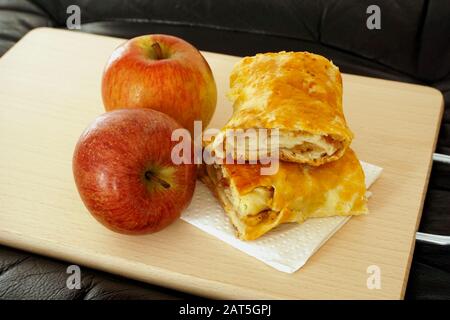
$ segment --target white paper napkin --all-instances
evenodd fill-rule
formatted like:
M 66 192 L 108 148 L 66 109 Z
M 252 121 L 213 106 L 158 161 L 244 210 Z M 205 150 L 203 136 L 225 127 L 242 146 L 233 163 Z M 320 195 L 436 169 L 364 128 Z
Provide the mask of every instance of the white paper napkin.
M 181 218 L 187 222 L 257 259 L 282 272 L 293 273 L 303 266 L 310 257 L 338 230 L 348 221 L 351 217 L 334 217 L 310 219 L 301 224 L 291 223 L 281 225 L 254 241 L 243 241 L 236 238 L 233 228 L 220 204 L 209 189 L 202 182 L 197 182 L 196 189 L 191 204 L 183 214 Z M 367 189 L 380 176 L 382 168 L 368 163 L 360 162 L 365 173 L 365 181 Z

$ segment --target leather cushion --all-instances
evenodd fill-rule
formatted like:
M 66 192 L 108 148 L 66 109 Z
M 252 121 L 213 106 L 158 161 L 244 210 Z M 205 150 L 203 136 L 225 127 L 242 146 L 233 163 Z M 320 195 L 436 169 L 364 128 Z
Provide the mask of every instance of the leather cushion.
M 81 267 L 81 289 L 68 289 L 66 282 L 68 278 L 67 268 L 70 264 L 39 256 L 18 250 L 0 246 L 0 299 L 30 299 L 37 300 L 48 299 L 103 300 L 128 299 L 184 299 L 192 296 L 175 291 L 130 280 Z
M 53 22 L 45 12 L 36 5 L 24 0 L 17 0 L 13 1 L 7 0 L 0 0 L 0 55 L 7 51 L 7 50 L 30 30 L 37 27 L 49 27 L 53 26 Z

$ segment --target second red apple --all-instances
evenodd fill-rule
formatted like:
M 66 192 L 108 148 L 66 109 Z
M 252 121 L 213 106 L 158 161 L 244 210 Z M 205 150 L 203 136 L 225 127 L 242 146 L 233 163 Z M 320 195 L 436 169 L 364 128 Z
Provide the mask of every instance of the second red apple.
M 192 133 L 194 120 L 201 120 L 204 128 L 208 125 L 215 110 L 217 98 L 216 85 L 210 67 L 199 51 L 189 43 L 177 37 L 165 35 L 147 35 L 134 38 L 126 42 L 115 50 L 108 61 L 103 75 L 102 86 L 102 96 L 106 111 L 124 108 L 148 108 L 160 111 L 169 115 Z

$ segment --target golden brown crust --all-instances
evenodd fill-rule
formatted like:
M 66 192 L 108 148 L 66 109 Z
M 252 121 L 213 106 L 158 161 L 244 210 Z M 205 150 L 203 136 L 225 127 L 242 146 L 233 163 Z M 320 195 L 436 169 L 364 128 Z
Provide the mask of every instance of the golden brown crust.
M 315 217 L 342 216 L 357 215 L 367 213 L 367 201 L 365 196 L 366 190 L 364 180 L 364 173 L 356 156 L 350 148 L 341 159 L 316 167 L 287 162 L 280 162 L 279 170 L 275 175 L 267 176 L 260 174 L 261 165 L 239 164 L 229 164 L 223 165 L 229 177 L 229 183 L 233 185 L 241 196 L 246 194 L 258 187 L 270 187 L 274 189 L 271 210 L 260 213 L 262 215 L 240 216 L 223 191 L 224 186 L 214 180 L 214 171 L 210 165 L 207 178 L 204 173 L 202 180 L 214 191 L 238 232 L 238 237 L 244 240 L 254 240 L 283 222 L 302 222 L 309 218 Z
M 254 128 L 280 129 L 285 132 L 292 132 L 300 135 L 305 132 L 310 135 L 319 136 L 338 146 L 337 150 L 332 154 L 325 154 L 317 159 L 306 159 L 298 156 L 293 153 L 281 152 L 282 159 L 316 166 L 341 158 L 354 136 L 347 126 L 342 107 L 342 81 L 340 73 L 337 67 L 324 57 L 306 52 L 282 52 L 277 53 L 266 53 L 242 59 L 234 68 L 230 77 L 230 88 L 229 97 L 233 103 L 234 112 L 232 117 L 222 130 L 233 128 L 245 129 Z

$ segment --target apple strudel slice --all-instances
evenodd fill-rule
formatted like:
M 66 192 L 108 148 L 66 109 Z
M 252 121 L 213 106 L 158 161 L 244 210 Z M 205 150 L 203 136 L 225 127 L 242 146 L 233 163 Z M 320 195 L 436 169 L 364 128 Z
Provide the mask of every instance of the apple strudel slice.
M 228 95 L 233 104 L 233 114 L 231 118 L 214 141 L 207 147 L 213 150 L 223 146 L 226 139 L 225 133 L 227 129 L 278 129 L 279 155 L 281 159 L 292 162 L 305 163 L 315 166 L 339 159 L 344 153 L 351 142 L 353 135 L 346 123 L 342 106 L 342 81 L 340 71 L 333 63 L 322 56 L 306 52 L 282 52 L 276 53 L 266 53 L 244 58 L 234 66 L 230 78 L 230 91 Z M 245 145 L 246 150 L 239 150 L 240 154 L 245 154 L 245 158 L 249 159 L 249 154 L 256 151 L 248 149 L 252 146 Z M 258 152 L 262 146 L 256 146 Z M 228 149 L 224 151 L 230 153 Z
M 273 175 L 260 175 L 261 164 L 245 164 L 203 165 L 200 178 L 214 193 L 221 203 L 236 230 L 238 238 L 245 240 L 251 240 L 256 239 L 282 223 L 291 222 L 302 222 L 309 218 L 335 216 L 344 216 L 364 214 L 368 212 L 364 177 L 364 173 L 356 156 L 352 150 L 348 149 L 346 153 L 338 160 L 317 167 L 295 163 L 281 161 L 277 173 Z

